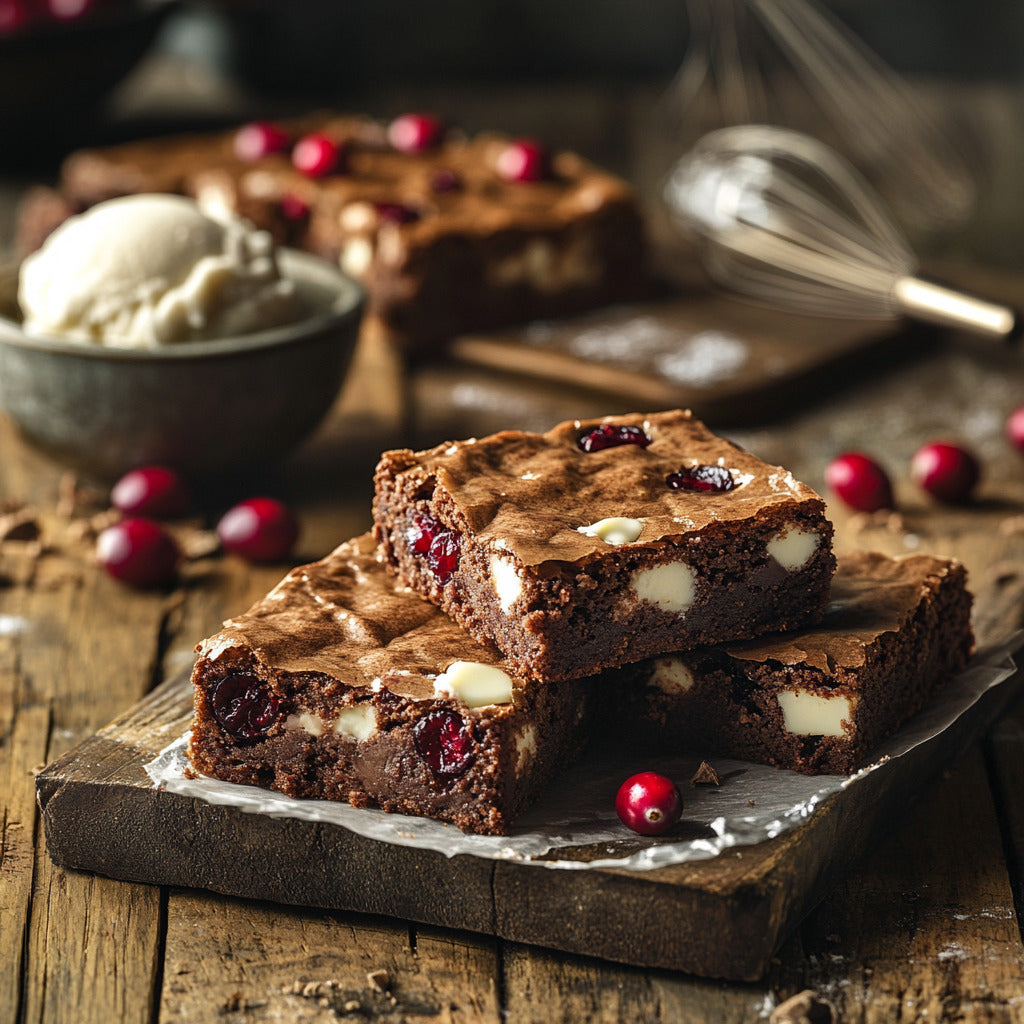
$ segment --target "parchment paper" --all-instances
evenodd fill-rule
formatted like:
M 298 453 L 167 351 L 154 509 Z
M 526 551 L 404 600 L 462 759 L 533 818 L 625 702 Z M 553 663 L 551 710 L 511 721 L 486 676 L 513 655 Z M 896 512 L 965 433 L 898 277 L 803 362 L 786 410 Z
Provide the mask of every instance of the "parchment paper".
M 1001 648 L 982 653 L 924 709 L 878 749 L 870 764 L 851 776 L 810 776 L 750 763 L 717 758 L 711 760 L 722 785 L 688 785 L 698 763 L 694 758 L 659 757 L 638 765 L 635 754 L 627 760 L 589 758 L 560 775 L 537 804 L 518 820 L 509 837 L 469 836 L 456 827 L 428 819 L 357 808 L 329 801 L 299 800 L 259 788 L 185 776 L 187 733 L 163 750 L 146 768 L 154 787 L 252 813 L 337 824 L 364 837 L 388 843 L 433 850 L 452 857 L 460 854 L 538 864 L 549 868 L 579 870 L 606 866 L 640 870 L 711 858 L 732 847 L 758 844 L 797 826 L 843 789 L 855 786 L 870 773 L 894 770 L 900 757 L 946 730 L 988 691 L 1011 677 L 1016 669 L 1010 653 L 1022 645 L 1019 635 Z M 683 820 L 667 835 L 650 839 L 634 835 L 620 823 L 614 809 L 614 797 L 623 779 L 639 770 L 657 770 L 676 780 L 684 799 Z M 567 859 L 558 852 L 588 847 L 588 860 Z

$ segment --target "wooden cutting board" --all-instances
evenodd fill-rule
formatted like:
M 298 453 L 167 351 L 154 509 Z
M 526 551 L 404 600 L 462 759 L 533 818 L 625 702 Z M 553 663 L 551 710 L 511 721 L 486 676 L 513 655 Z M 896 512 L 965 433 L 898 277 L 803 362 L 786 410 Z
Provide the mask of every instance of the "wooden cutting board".
M 449 350 L 457 365 L 470 365 L 608 395 L 612 408 L 689 408 L 706 421 L 738 424 L 807 402 L 808 388 L 838 379 L 845 372 L 865 372 L 880 359 L 890 361 L 914 350 L 919 334 L 894 321 L 840 319 L 804 316 L 765 308 L 707 290 L 693 289 L 651 301 L 602 309 L 579 317 L 463 336 L 452 340 Z
M 886 822 L 903 813 L 912 796 L 994 718 L 1017 690 L 1018 677 L 994 689 L 936 740 L 923 744 L 896 762 L 897 769 L 874 773 L 828 800 L 806 823 L 774 840 L 725 852 L 715 859 L 644 872 L 610 868 L 573 871 L 393 846 L 360 837 L 339 826 L 256 815 L 152 788 L 143 766 L 187 728 L 191 709 L 191 686 L 184 675 L 167 681 L 124 715 L 46 768 L 36 779 L 49 856 L 59 865 L 135 882 L 208 889 L 234 896 L 392 916 L 642 966 L 682 970 L 706 977 L 757 980 L 786 936 L 864 852 Z M 581 848 L 562 858 L 593 859 L 603 852 Z

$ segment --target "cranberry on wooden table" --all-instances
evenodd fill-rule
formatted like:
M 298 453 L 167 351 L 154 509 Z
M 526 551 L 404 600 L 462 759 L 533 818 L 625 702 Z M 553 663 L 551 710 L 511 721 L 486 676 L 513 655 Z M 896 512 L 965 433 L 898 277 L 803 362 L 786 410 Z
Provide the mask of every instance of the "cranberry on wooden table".
M 951 442 L 933 442 L 922 446 L 911 459 L 911 477 L 920 487 L 940 501 L 948 503 L 960 503 L 969 499 L 980 477 L 980 467 L 976 458 L 966 449 Z
M 110 496 L 111 504 L 122 513 L 159 519 L 179 518 L 187 512 L 191 503 L 191 494 L 188 485 L 176 471 L 169 467 L 157 465 L 136 468 L 122 476 L 112 488 Z
M 115 579 L 139 587 L 158 587 L 170 583 L 174 578 L 180 555 L 176 542 L 160 525 L 148 519 L 139 517 L 125 519 L 103 530 L 97 539 L 96 552 L 97 560 L 107 573 Z
M 678 787 L 668 777 L 655 772 L 647 771 L 633 775 L 621 785 L 616 798 L 616 810 L 620 819 L 628 828 L 642 835 L 659 835 L 671 828 L 681 817 L 683 805 Z
M 1006 437 L 1011 444 L 1020 451 L 1024 453 L 1024 405 L 1014 410 L 1007 418 L 1005 428 Z
M 831 461 L 825 471 L 825 480 L 828 487 L 848 506 L 857 511 L 870 512 L 894 507 L 892 486 L 887 474 L 880 464 L 868 455 L 858 452 L 847 452 Z
M 225 548 L 250 562 L 278 562 L 288 557 L 299 535 L 299 524 L 292 510 L 278 500 L 267 497 L 257 497 L 240 502 L 223 515 L 217 525 L 217 535 Z

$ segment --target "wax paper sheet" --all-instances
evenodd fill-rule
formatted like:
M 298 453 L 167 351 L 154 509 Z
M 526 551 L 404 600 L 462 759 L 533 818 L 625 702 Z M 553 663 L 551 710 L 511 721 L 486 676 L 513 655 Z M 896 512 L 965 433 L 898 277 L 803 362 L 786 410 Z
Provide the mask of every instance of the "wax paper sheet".
M 1016 673 L 1011 653 L 1022 645 L 1021 636 L 1002 647 L 980 655 L 924 709 L 875 752 L 870 764 L 851 776 L 813 776 L 722 758 L 710 759 L 721 785 L 689 785 L 700 761 L 692 757 L 659 757 L 639 766 L 634 755 L 627 759 L 589 758 L 562 774 L 533 808 L 518 820 L 510 835 L 499 837 L 468 835 L 451 825 L 423 818 L 381 812 L 328 801 L 298 800 L 254 787 L 185 776 L 187 734 L 168 746 L 145 768 L 155 787 L 252 813 L 337 824 L 364 837 L 383 842 L 432 850 L 449 856 L 464 855 L 537 864 L 548 868 L 574 870 L 613 866 L 637 871 L 711 858 L 732 847 L 754 845 L 797 826 L 825 804 L 874 773 L 897 770 L 899 758 L 923 743 L 936 739 L 987 692 Z M 613 799 L 621 782 L 636 770 L 656 769 L 679 782 L 684 801 L 683 820 L 667 835 L 654 838 L 636 837 L 617 820 Z M 586 851 L 586 859 L 575 859 L 581 849 Z

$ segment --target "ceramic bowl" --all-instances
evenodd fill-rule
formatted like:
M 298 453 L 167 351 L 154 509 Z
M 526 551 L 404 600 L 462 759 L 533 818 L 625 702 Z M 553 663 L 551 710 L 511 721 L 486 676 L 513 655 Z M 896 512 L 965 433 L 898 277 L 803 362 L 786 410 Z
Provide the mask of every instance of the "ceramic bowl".
M 312 432 L 330 408 L 341 387 L 355 347 L 365 296 L 360 286 L 330 263 L 299 251 L 279 251 L 281 274 L 294 280 L 307 315 L 296 323 L 262 332 L 215 340 L 178 343 L 159 350 L 125 350 L 26 335 L 11 305 L 16 282 L 12 273 L 5 282 L 8 317 L 0 317 L 0 406 L 29 441 L 58 460 L 98 480 L 113 480 L 133 467 L 157 463 L 169 465 L 194 478 L 249 471 L 279 459 Z

